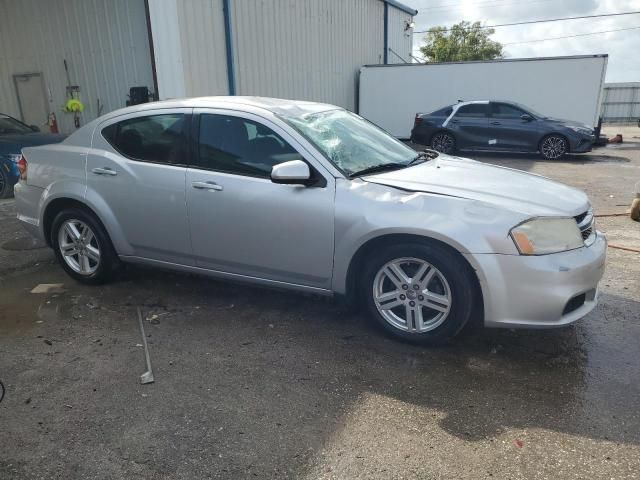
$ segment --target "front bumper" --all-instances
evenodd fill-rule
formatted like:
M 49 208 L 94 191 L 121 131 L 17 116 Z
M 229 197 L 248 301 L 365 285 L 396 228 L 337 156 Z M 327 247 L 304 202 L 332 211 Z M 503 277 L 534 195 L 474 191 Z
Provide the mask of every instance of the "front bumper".
M 596 140 L 595 135 L 580 135 L 575 138 L 571 139 L 569 148 L 571 153 L 585 153 L 591 151 Z
M 490 327 L 523 328 L 544 328 L 559 327 L 573 323 L 591 311 L 597 304 L 597 286 L 604 273 L 607 243 L 603 233 L 597 232 L 595 240 L 590 246 L 571 251 L 548 255 L 536 256 L 503 255 L 495 254 L 466 254 L 467 259 L 476 270 L 481 284 L 484 302 L 485 326 Z
M 7 178 L 11 186 L 15 185 L 18 182 L 20 174 L 17 165 L 11 159 L 2 157 L 4 158 L 0 158 L 0 167 L 4 171 Z

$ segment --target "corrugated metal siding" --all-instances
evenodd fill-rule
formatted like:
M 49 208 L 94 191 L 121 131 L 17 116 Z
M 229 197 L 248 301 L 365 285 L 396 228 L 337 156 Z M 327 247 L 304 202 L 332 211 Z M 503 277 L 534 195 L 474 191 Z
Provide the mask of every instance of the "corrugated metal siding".
M 411 55 L 412 51 L 412 36 L 413 29 L 405 30 L 405 26 L 412 21 L 412 16 L 401 10 L 389 4 L 388 21 L 388 47 L 390 50 L 388 56 L 388 64 L 403 63 L 412 63 Z
M 354 110 L 355 105 L 356 75 L 361 65 L 381 63 L 383 56 L 383 1 L 373 0 L 232 0 L 233 37 L 235 50 L 236 79 L 237 93 L 241 95 L 258 95 L 310 100 L 336 104 Z
M 601 113 L 604 122 L 637 122 L 640 118 L 640 82 L 630 82 L 626 83 L 608 83 L 604 85 L 603 94 L 603 100 Z
M 62 60 L 67 59 L 72 83 L 81 87 L 81 98 L 86 108 L 80 119 L 83 124 L 97 117 L 97 98 L 104 105 L 103 113 L 125 106 L 126 96 L 131 86 L 148 86 L 153 90 L 153 82 L 143 0 L 0 0 L 0 111 L 20 117 L 12 75 L 16 74 L 42 72 L 49 96 L 49 110 L 56 112 L 60 129 L 65 133 L 73 130 L 73 116 L 61 111 L 66 99 L 66 77 Z
M 186 93 L 191 96 L 228 95 L 228 89 L 223 7 L 223 0 L 191 0 L 180 2 L 178 8 L 178 16 L 180 27 Z
M 174 98 L 182 98 L 187 96 L 187 91 L 185 85 L 185 68 L 181 43 L 182 36 L 180 23 L 178 19 L 178 13 L 182 8 L 183 2 L 179 0 L 149 0 L 149 14 L 153 39 L 155 62 L 158 84 L 158 98 L 162 100 Z

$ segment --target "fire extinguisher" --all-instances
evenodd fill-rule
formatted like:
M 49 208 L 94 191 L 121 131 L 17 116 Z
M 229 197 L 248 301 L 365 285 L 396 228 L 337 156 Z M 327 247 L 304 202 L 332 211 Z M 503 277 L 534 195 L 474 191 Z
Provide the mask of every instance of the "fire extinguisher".
M 59 133 L 57 121 L 56 116 L 54 112 L 51 112 L 48 117 L 48 124 L 50 132 L 55 134 Z

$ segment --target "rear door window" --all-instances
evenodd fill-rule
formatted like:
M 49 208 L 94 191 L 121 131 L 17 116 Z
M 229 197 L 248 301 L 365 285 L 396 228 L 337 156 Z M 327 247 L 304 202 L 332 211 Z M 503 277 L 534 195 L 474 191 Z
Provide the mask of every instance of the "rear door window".
M 492 117 L 499 119 L 520 119 L 521 116 L 526 113 L 522 110 L 514 106 L 508 104 L 500 103 L 492 103 Z
M 135 160 L 158 163 L 171 164 L 186 164 L 186 127 L 185 114 L 160 114 L 128 119 L 105 127 L 102 131 L 102 135 L 113 148 L 124 156 Z
M 200 120 L 198 150 L 198 163 L 200 167 L 211 170 L 241 175 L 265 178 L 270 178 L 272 167 L 277 164 L 302 157 L 285 140 L 265 125 L 240 117 L 212 114 L 200 114 Z
M 468 104 L 460 107 L 457 111 L 455 117 L 466 118 L 482 118 L 487 116 L 488 112 L 488 104 Z

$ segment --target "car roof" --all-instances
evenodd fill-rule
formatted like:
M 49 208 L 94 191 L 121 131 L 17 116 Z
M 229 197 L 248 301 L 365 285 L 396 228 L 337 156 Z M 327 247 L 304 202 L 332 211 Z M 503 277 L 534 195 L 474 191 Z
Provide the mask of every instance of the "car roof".
M 491 101 L 487 100 L 473 100 L 469 101 L 462 101 L 457 103 L 451 106 L 461 106 L 473 104 L 487 104 Z
M 220 108 L 245 111 L 249 109 L 256 108 L 287 116 L 301 116 L 307 114 L 330 110 L 340 109 L 342 107 L 327 104 L 305 101 L 253 96 L 210 96 L 206 97 L 200 97 L 165 100 L 141 104 L 113 111 L 104 115 L 101 119 L 103 121 L 116 116 L 148 110 L 176 108 Z

